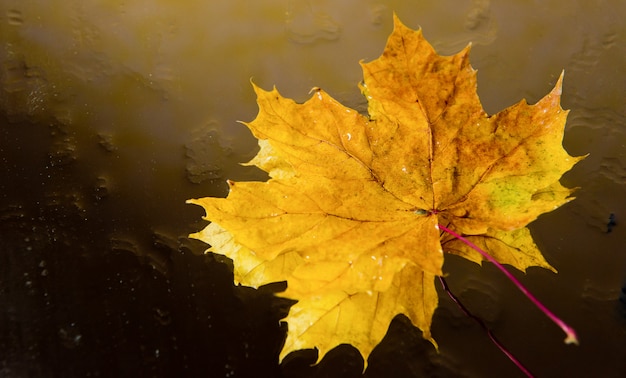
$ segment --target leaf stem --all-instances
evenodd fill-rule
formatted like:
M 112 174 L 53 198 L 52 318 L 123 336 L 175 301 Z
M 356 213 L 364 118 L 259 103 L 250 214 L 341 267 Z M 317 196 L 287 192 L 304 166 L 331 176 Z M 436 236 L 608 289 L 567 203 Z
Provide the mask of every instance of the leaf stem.
M 481 254 L 485 258 L 492 263 L 506 275 L 518 288 L 525 295 L 549 318 L 565 332 L 566 336 L 564 342 L 567 344 L 574 344 L 578 345 L 578 339 L 575 330 L 559 318 L 544 305 L 518 280 L 501 264 L 486 252 L 481 249 L 473 243 L 459 234 L 442 225 L 438 225 L 439 229 L 443 230 L 461 241 Z
M 481 318 L 471 313 L 450 290 L 448 285 L 444 278 L 438 275 L 438 278 L 443 288 L 451 299 L 455 302 L 465 315 L 471 318 L 477 322 L 487 333 L 492 342 L 528 377 L 533 377 L 532 373 L 503 345 L 499 341 Z

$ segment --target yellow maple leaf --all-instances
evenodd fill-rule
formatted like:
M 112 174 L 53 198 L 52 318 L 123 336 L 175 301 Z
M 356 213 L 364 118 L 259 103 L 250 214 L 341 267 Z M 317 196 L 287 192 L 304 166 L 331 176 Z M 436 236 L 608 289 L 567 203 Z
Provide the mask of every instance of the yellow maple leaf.
M 250 163 L 269 173 L 269 182 L 230 182 L 229 197 L 188 200 L 203 207 L 211 224 L 191 236 L 211 244 L 209 251 L 232 257 L 236 282 L 255 287 L 266 283 L 287 280 L 288 288 L 284 295 L 298 300 L 287 317 L 288 336 L 280 358 L 297 349 L 318 347 L 320 359 L 332 348 L 344 342 L 354 345 L 366 357 L 383 337 L 393 316 L 403 313 L 434 343 L 429 330 L 437 302 L 434 278 L 442 273 L 444 250 L 480 263 L 484 258 L 466 245 L 439 230 L 440 223 L 488 250 L 496 260 L 523 270 L 532 265 L 555 270 L 544 260 L 525 226 L 542 214 L 569 201 L 572 190 L 560 185 L 559 177 L 583 157 L 570 157 L 561 144 L 567 112 L 560 107 L 561 79 L 548 95 L 532 106 L 523 101 L 491 117 L 485 113 L 476 93 L 476 73 L 469 63 L 469 47 L 453 56 L 439 56 L 418 31 L 407 28 L 395 17 L 395 26 L 381 57 L 369 63 L 362 63 L 364 78 L 361 88 L 368 101 L 368 117 L 342 105 L 316 87 L 312 97 L 302 105 L 281 96 L 276 89 L 267 92 L 254 85 L 260 110 L 255 120 L 246 124 L 259 140 L 260 151 Z

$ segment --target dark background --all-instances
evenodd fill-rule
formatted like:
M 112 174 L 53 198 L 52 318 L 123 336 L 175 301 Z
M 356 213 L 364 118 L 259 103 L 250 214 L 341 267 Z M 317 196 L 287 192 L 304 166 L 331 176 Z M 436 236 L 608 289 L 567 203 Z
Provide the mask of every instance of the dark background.
M 294 352 L 279 365 L 278 356 L 285 334 L 284 318 L 291 302 L 274 297 L 280 284 L 257 289 L 233 286 L 231 262 L 218 255 L 202 255 L 206 246 L 185 236 L 204 227 L 202 208 L 183 204 L 187 198 L 226 195 L 226 180 L 264 179 L 264 173 L 238 165 L 256 154 L 256 141 L 237 120 L 252 120 L 257 110 L 249 79 L 268 89 L 275 83 L 284 95 L 303 101 L 312 86 L 320 86 L 347 105 L 364 111 L 366 105 L 355 86 L 362 76 L 357 62 L 378 57 L 391 29 L 392 9 L 411 27 L 422 26 L 426 37 L 442 53 L 453 54 L 472 40 L 472 65 L 478 69 L 479 93 L 487 111 L 493 113 L 526 97 L 531 104 L 550 91 L 562 69 L 566 69 L 562 107 L 571 109 L 564 144 L 571 155 L 591 155 L 563 177 L 565 186 L 581 187 L 574 202 L 541 217 L 530 226 L 538 245 L 559 275 L 533 267 L 525 274 L 514 272 L 535 295 L 579 332 L 581 346 L 563 345 L 563 334 L 491 265 L 479 266 L 452 256 L 445 261 L 449 285 L 468 308 L 485 320 L 505 345 L 538 376 L 626 376 L 626 295 L 621 290 L 626 281 L 626 98 L 625 4 L 620 1 L 501 1 L 369 1 L 313 2 L 303 1 L 231 2 L 223 6 L 192 0 L 183 8 L 163 1 L 93 2 L 0 1 L 0 371 L 1 377 L 174 376 L 242 377 L 249 376 L 360 376 L 364 364 L 355 349 L 344 345 L 332 351 L 317 365 L 314 351 Z M 371 377 L 523 376 L 493 345 L 479 326 L 466 316 L 441 292 L 432 332 L 440 346 L 439 354 L 403 316 L 394 319 L 383 342 L 372 352 L 365 375 Z M 609 214 L 614 214 L 616 225 L 608 232 Z

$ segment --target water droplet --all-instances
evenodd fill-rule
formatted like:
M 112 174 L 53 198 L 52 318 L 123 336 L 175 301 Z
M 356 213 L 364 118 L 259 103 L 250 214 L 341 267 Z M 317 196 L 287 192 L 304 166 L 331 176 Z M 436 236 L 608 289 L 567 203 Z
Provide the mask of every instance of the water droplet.
M 82 340 L 82 336 L 77 328 L 75 323 L 72 323 L 67 327 L 60 328 L 57 334 L 61 340 L 62 345 L 69 349 L 72 349 L 76 347 L 80 346 Z
M 102 176 L 101 176 L 96 179 L 96 183 L 94 186 L 94 196 L 97 201 L 99 201 L 109 196 L 109 183 L 107 178 Z
M 21 11 L 13 9 L 7 11 L 7 21 L 9 25 L 14 26 L 19 26 L 23 24 L 23 17 Z
M 220 136 L 216 130 L 217 126 L 212 122 L 207 126 L 203 127 L 193 132 L 192 140 L 186 144 L 186 156 L 188 160 L 186 166 L 187 177 L 190 182 L 197 184 L 205 181 L 218 179 L 222 177 L 222 171 L 221 167 L 225 165 L 224 160 L 229 154 L 229 147 L 220 145 Z
M 298 7 L 299 2 L 293 2 L 287 14 L 286 27 L 290 40 L 299 43 L 312 43 L 321 40 L 331 41 L 339 38 L 341 34 L 341 29 L 339 24 L 327 13 L 318 11 L 314 12 L 310 6 L 306 6 L 304 2 Z
M 105 151 L 110 152 L 117 150 L 117 146 L 114 143 L 114 138 L 112 134 L 103 133 L 99 133 L 98 136 L 99 140 L 98 141 L 99 146 L 103 148 Z
M 156 321 L 160 324 L 165 326 L 170 324 L 172 320 L 170 312 L 166 310 L 161 309 L 155 306 L 154 311 L 154 317 Z

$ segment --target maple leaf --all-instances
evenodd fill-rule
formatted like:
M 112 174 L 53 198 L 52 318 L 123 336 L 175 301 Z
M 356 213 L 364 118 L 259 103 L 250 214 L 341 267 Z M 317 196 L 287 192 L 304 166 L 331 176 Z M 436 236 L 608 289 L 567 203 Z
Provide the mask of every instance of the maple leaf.
M 187 201 L 203 207 L 211 223 L 203 230 L 190 236 L 211 244 L 209 251 L 232 257 L 236 282 L 254 287 L 271 282 L 287 280 L 288 288 L 284 296 L 297 299 L 287 318 L 288 336 L 280 358 L 297 349 L 317 347 L 321 359 L 328 350 L 344 342 L 356 346 L 365 359 L 384 335 L 393 316 L 404 314 L 433 342 L 429 329 L 438 302 L 434 278 L 442 274 L 444 251 L 481 263 L 484 258 L 465 244 L 440 231 L 438 223 L 489 250 L 496 260 L 523 270 L 533 265 L 555 270 L 545 261 L 525 226 L 539 216 L 571 200 L 572 189 L 563 187 L 558 179 L 583 157 L 571 157 L 561 146 L 567 112 L 560 107 L 561 77 L 552 91 L 534 106 L 522 101 L 491 117 L 484 112 L 476 92 L 476 71 L 469 65 L 469 47 L 452 56 L 439 56 L 419 31 L 410 30 L 394 17 L 394 28 L 381 57 L 369 63 L 361 63 L 365 78 L 361 88 L 368 101 L 368 117 L 342 105 L 318 87 L 303 105 L 281 96 L 275 88 L 266 92 L 253 84 L 260 110 L 255 120 L 245 124 L 259 140 L 260 151 L 250 163 L 269 173 L 269 182 L 230 182 L 228 198 L 202 198 Z

